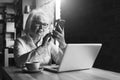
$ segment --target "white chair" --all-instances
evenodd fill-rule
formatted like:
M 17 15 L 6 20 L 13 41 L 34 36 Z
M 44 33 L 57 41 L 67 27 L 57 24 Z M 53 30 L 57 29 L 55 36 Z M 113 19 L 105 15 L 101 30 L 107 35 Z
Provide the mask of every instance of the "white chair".
M 9 53 L 9 48 L 5 48 L 4 51 L 5 55 L 4 62 L 4 66 L 7 67 L 9 66 L 9 58 L 14 58 L 14 57 L 13 53 Z

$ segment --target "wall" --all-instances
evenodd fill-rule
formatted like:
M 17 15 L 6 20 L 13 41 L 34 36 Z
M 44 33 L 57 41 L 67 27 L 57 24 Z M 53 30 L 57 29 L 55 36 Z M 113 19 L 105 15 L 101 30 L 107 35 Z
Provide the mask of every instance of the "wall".
M 65 29 L 65 34 L 66 42 L 69 43 L 102 43 L 103 45 L 101 50 L 96 61 L 94 66 L 97 67 L 104 69 L 120 72 L 120 48 L 119 50 L 120 42 L 120 4 L 119 0 L 73 0 L 64 0 L 66 1 L 62 3 L 62 18 L 66 20 Z

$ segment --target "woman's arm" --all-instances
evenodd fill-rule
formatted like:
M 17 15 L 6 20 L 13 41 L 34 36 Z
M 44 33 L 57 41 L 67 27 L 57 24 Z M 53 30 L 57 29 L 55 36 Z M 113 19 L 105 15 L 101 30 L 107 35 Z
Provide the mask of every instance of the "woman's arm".
M 15 61 L 17 64 L 17 66 L 22 67 L 27 60 L 30 54 L 29 52 L 27 53 L 25 52 L 27 52 L 23 45 L 22 44 L 19 40 L 16 40 L 14 46 L 14 55 Z
M 14 50 L 14 54 L 15 60 L 18 66 L 20 67 L 24 66 L 25 62 L 30 61 L 31 62 L 35 61 L 39 61 L 43 63 L 47 63 L 50 59 L 50 55 L 48 53 L 48 49 L 44 46 L 40 47 L 42 46 L 40 46 L 34 49 L 30 48 L 32 49 L 28 51 L 23 44 L 24 43 L 22 43 L 18 40 L 15 41 Z M 45 58 L 46 57 L 48 58 Z
M 52 53 L 52 58 L 54 61 L 55 62 L 57 63 L 55 64 L 60 64 L 60 63 L 62 59 L 64 54 L 63 54 L 66 47 L 66 44 L 64 36 L 64 28 L 62 29 L 60 25 L 57 25 L 56 28 L 56 30 L 53 30 L 53 35 L 54 43 L 52 45 L 52 51 L 51 49 Z M 57 44 L 58 44 L 58 45 L 57 46 Z
M 51 57 L 52 59 L 56 64 L 60 64 L 61 61 L 62 59 L 64 54 L 64 49 L 63 48 L 62 49 L 59 47 L 59 42 L 57 40 L 56 41 L 55 43 L 53 42 L 53 43 L 51 43 Z M 56 43 L 56 44 L 55 44 Z

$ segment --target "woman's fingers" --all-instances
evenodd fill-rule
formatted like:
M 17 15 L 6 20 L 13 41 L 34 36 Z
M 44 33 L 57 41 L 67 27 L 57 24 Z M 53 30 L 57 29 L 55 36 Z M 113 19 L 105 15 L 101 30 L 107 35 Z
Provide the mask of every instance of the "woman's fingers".
M 51 34 L 47 34 L 43 39 L 43 41 L 42 45 L 45 45 L 49 43 L 51 39 Z
M 60 26 L 59 24 L 58 29 L 61 34 L 63 31 L 61 27 Z
M 54 31 L 53 33 L 56 38 L 58 38 L 62 36 L 62 34 L 57 31 Z
M 60 32 L 61 34 L 63 32 L 64 28 L 61 28 L 63 27 L 59 24 L 57 24 L 56 27 L 56 31 Z

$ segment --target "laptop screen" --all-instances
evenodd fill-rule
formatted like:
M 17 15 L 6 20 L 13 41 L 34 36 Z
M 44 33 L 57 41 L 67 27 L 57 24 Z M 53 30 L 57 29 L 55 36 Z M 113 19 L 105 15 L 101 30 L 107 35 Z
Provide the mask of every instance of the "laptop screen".
M 92 67 L 99 52 L 102 45 L 103 44 L 98 43 L 100 44 L 95 44 L 97 43 L 93 44 L 67 44 L 66 50 L 65 50 L 63 58 L 60 65 L 59 71 L 66 71 L 70 70 L 85 69 L 92 68 Z

